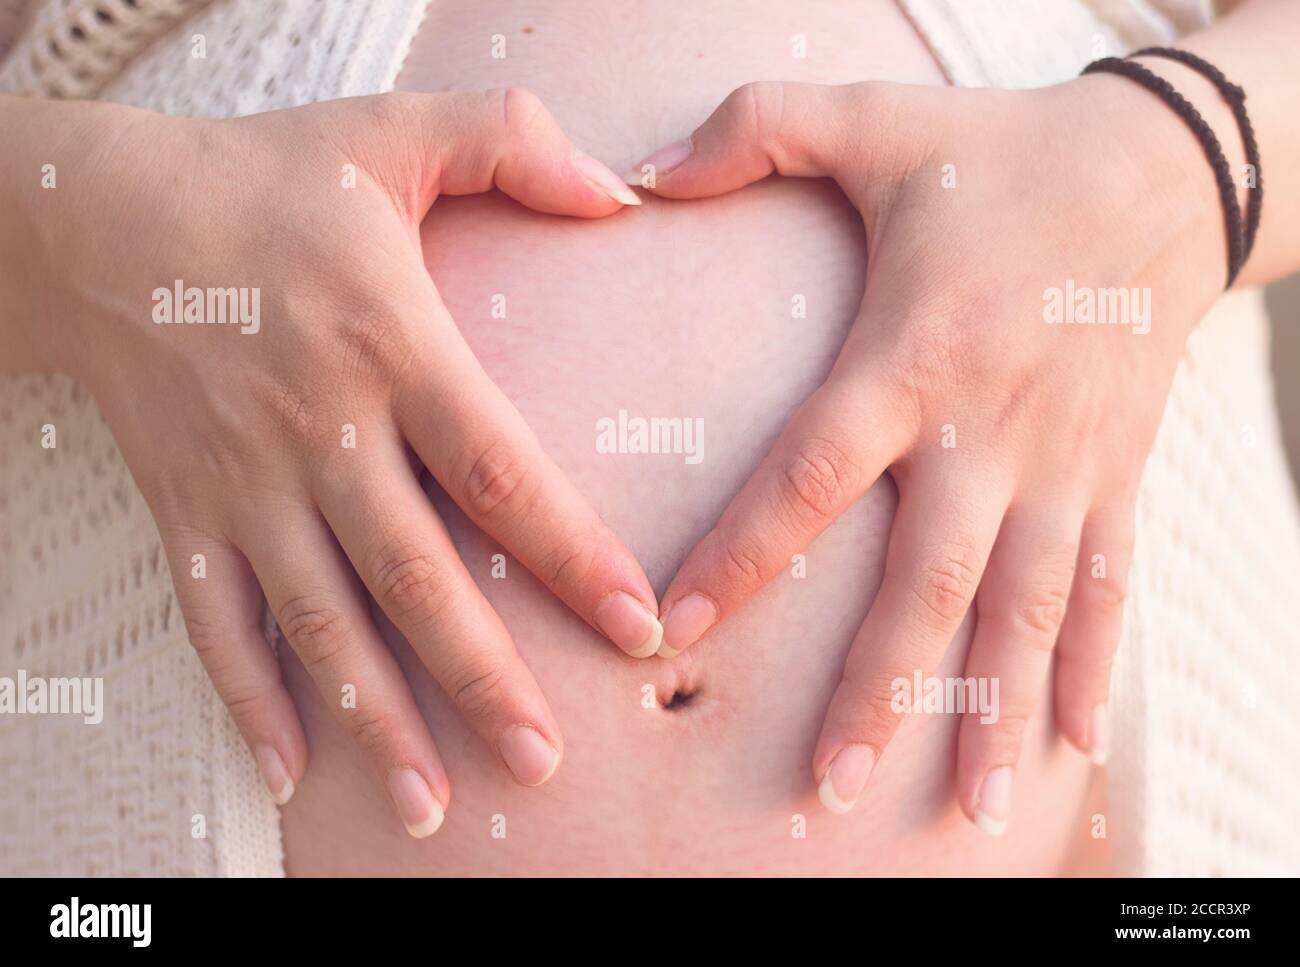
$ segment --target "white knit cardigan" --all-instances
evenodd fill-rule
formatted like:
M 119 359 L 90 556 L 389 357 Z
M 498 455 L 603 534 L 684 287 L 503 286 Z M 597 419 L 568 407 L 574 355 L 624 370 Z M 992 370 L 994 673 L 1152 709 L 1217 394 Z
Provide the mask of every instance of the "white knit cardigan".
M 0 716 L 0 873 L 279 875 L 283 870 L 278 818 L 243 743 L 188 645 L 155 526 L 93 402 L 82 387 L 63 377 L 0 379 L 0 675 L 91 675 L 105 678 L 106 720 L 96 727 L 61 717 Z M 1224 295 L 1189 340 L 1140 492 L 1131 595 L 1112 688 L 1113 741 L 1106 826 L 1121 872 L 1149 874 L 1300 873 L 1300 707 L 1293 676 L 1300 647 L 1300 519 L 1280 444 L 1268 367 L 1268 328 L 1258 291 Z M 47 0 L 27 12 L 26 30 L 0 66 L 0 90 L 104 98 L 182 115 L 229 116 L 390 89 L 430 0 Z M 901 0 L 955 85 L 1025 87 L 1065 80 L 1096 55 L 1169 39 L 1205 19 L 1205 4 L 1180 0 Z M 41 426 L 58 426 L 58 448 L 40 448 Z M 0 26 L 16 1 L 0 0 Z

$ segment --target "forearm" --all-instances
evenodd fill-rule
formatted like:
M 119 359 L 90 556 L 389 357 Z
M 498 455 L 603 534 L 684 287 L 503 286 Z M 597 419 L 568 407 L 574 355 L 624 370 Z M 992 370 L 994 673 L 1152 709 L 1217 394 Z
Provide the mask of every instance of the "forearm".
M 1300 125 L 1296 121 L 1300 90 L 1300 3 L 1294 0 L 1248 0 L 1231 14 L 1206 29 L 1186 38 L 1178 46 L 1208 60 L 1247 92 L 1246 106 L 1258 141 L 1266 191 L 1256 243 L 1236 282 L 1237 286 L 1261 285 L 1300 269 L 1300 147 Z M 1249 188 L 1244 149 L 1231 111 L 1211 83 L 1190 68 L 1162 58 L 1143 58 L 1142 63 L 1163 76 L 1194 103 L 1215 130 L 1232 168 L 1244 209 Z
M 76 304 L 69 294 L 73 274 L 90 252 L 103 259 L 122 258 L 124 253 L 111 251 L 88 235 L 107 222 L 104 187 L 112 181 L 103 177 L 102 159 L 112 153 L 115 140 L 131 119 L 151 115 L 118 105 L 34 99 L 0 95 L 0 129 L 6 133 L 6 146 L 0 157 L 0 246 L 0 371 L 65 370 L 70 358 L 65 351 L 76 345 L 69 330 Z

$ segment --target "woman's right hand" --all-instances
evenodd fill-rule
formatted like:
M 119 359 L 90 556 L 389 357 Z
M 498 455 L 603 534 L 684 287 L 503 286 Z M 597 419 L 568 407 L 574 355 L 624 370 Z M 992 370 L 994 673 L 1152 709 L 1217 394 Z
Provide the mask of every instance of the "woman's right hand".
M 638 562 L 550 460 L 507 397 L 487 378 L 452 321 L 423 265 L 418 226 L 436 197 L 499 189 L 535 211 L 602 218 L 637 199 L 606 167 L 576 151 L 535 96 L 511 90 L 471 94 L 389 95 L 332 102 L 233 120 L 183 120 L 111 106 L 80 105 L 92 129 L 77 137 L 48 137 L 44 150 L 58 169 L 58 191 L 45 193 L 26 254 L 32 290 L 45 293 L 30 315 L 60 320 L 42 336 L 42 364 L 72 373 L 90 386 L 158 523 L 192 642 L 249 745 L 276 800 L 286 802 L 308 761 L 303 728 L 261 629 L 263 596 L 338 720 L 351 732 L 381 775 L 407 829 L 417 838 L 436 831 L 450 798 L 449 781 L 408 684 L 370 619 L 368 590 L 476 730 L 525 786 L 546 782 L 560 761 L 563 739 L 546 701 L 499 618 L 477 588 L 417 480 L 422 463 L 466 513 L 577 613 L 633 657 L 654 654 L 661 635 L 656 598 Z M 243 325 L 157 324 L 155 314 L 179 279 L 187 287 L 260 289 L 260 320 Z

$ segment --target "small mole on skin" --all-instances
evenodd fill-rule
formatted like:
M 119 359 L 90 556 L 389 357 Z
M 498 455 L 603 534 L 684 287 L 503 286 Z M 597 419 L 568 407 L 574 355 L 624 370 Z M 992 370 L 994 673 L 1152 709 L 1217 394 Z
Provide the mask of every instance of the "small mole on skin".
M 534 33 L 534 28 L 531 26 L 526 26 L 521 29 L 524 34 L 530 34 Z

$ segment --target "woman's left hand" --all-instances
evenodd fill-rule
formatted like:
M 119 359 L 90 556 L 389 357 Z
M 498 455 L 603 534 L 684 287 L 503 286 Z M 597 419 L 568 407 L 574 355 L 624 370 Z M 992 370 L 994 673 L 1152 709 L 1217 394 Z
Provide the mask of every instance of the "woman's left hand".
M 681 567 L 663 598 L 664 655 L 671 657 L 696 642 L 775 575 L 888 470 L 900 491 L 881 587 L 854 641 L 814 754 L 813 770 L 823 804 L 837 813 L 851 808 L 901 720 L 893 705 L 895 680 L 932 675 L 973 602 L 979 617 L 964 671 L 967 677 L 1001 679 L 997 723 L 982 726 L 978 712 L 964 714 L 959 737 L 957 788 L 961 808 L 986 832 L 1001 834 L 1010 813 L 1012 777 L 1026 726 L 1054 652 L 1056 717 L 1063 735 L 1099 762 L 1107 754 L 1106 700 L 1132 547 L 1135 495 L 1187 334 L 1225 283 L 1225 235 L 1213 175 L 1191 132 L 1156 98 L 1123 77 L 1091 76 L 1030 92 L 970 91 L 870 83 L 839 87 L 767 83 L 741 87 L 690 137 L 646 159 L 644 186 L 668 198 L 699 198 L 734 190 L 771 174 L 834 178 L 863 217 L 869 253 L 865 292 L 858 316 L 828 378 L 797 412 L 750 480 Z M 1109 324 L 1080 324 L 1089 299 L 1096 315 L 1114 315 Z

